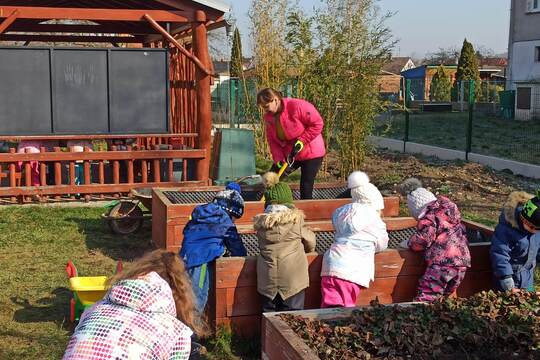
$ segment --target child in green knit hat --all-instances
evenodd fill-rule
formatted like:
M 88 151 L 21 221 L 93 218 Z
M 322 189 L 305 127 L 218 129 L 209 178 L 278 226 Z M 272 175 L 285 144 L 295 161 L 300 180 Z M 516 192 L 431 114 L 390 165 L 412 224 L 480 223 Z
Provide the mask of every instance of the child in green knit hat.
M 293 205 L 293 199 L 291 190 L 288 184 L 279 182 L 279 177 L 276 173 L 270 172 L 263 175 L 263 180 L 266 190 L 265 195 L 265 212 L 254 217 L 254 225 L 259 243 L 260 252 L 257 259 L 257 290 L 261 296 L 263 312 L 298 310 L 304 309 L 304 292 L 309 285 L 308 264 L 306 254 L 315 250 L 315 234 L 304 225 L 304 213 Z

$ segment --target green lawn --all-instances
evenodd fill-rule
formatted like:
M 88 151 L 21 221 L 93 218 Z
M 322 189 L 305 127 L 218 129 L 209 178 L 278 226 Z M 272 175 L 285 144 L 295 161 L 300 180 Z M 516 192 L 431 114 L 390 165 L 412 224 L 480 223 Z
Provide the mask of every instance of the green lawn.
M 112 234 L 100 216 L 105 208 L 85 207 L 0 206 L 0 283 L 2 287 L 0 294 L 0 359 L 12 360 L 19 359 L 61 359 L 73 327 L 68 322 L 70 291 L 67 287 L 66 262 L 71 259 L 76 266 L 80 276 L 110 275 L 114 273 L 117 260 L 121 260 L 129 266 L 128 262 L 151 249 L 151 225 L 148 220 L 138 234 L 123 237 Z M 256 359 L 260 353 L 257 341 L 247 341 L 233 337 L 228 332 L 221 332 L 215 337 L 204 341 L 210 351 L 208 359 Z
M 116 259 L 129 260 L 141 254 L 150 247 L 150 223 L 146 224 L 139 234 L 129 237 L 113 236 L 99 216 L 105 209 L 97 208 L 79 208 L 27 207 L 9 206 L 0 209 L 0 283 L 3 288 L 0 295 L 0 359 L 60 359 L 70 336 L 70 326 L 68 322 L 68 307 L 70 292 L 67 288 L 67 277 L 65 271 L 66 262 L 71 259 L 77 267 L 80 275 L 109 275 L 114 272 Z
M 518 121 L 486 116 L 475 112 L 473 121 L 472 140 L 472 152 L 536 164 L 540 164 L 540 144 L 537 139 L 540 132 L 540 121 Z M 468 119 L 468 112 L 453 112 L 451 113 L 412 113 L 410 116 L 409 141 L 446 148 L 460 150 L 465 150 Z M 403 139 L 405 130 L 405 116 L 401 114 L 395 114 L 390 117 L 383 115 L 375 124 L 374 134 L 397 139 Z

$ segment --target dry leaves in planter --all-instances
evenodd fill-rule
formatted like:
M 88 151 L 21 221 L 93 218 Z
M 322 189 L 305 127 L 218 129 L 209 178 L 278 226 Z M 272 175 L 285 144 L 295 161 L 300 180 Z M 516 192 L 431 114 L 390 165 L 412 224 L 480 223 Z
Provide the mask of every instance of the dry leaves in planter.
M 386 306 L 373 301 L 372 306 L 354 310 L 348 319 L 318 321 L 288 314 L 279 315 L 310 347 L 316 351 L 321 359 L 487 359 L 540 359 L 540 298 L 538 294 L 528 292 L 510 293 L 495 293 L 490 291 L 480 293 L 467 299 L 461 298 L 445 299 L 430 305 L 422 304 L 407 306 Z

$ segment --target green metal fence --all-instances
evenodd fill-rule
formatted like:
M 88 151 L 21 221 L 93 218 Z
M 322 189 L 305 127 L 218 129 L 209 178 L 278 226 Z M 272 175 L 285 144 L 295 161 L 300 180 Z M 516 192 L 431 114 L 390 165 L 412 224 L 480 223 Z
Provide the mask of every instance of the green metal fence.
M 426 100 L 418 100 L 419 94 L 430 94 L 424 87 L 424 80 L 408 80 L 403 82 L 401 92 L 403 99 L 399 100 L 399 94 L 393 97 L 395 103 L 388 102 L 388 109 L 380 114 L 375 121 L 374 135 L 461 151 L 470 152 L 534 164 L 540 164 L 540 100 L 540 88 L 530 90 L 530 102 L 525 105 L 531 110 L 519 109 L 515 112 L 517 94 L 515 90 L 506 90 L 502 81 L 484 81 L 477 83 L 473 81 L 460 82 L 453 84 L 450 102 L 437 102 Z M 212 104 L 213 120 L 215 124 L 227 124 L 231 127 L 236 127 L 249 122 L 245 107 L 247 97 L 253 105 L 256 101 L 256 83 L 252 80 L 247 80 L 245 84 L 237 78 L 216 81 L 212 95 Z M 285 96 L 296 96 L 297 92 L 296 84 L 292 82 L 280 89 Z M 513 89 L 523 87 L 520 83 L 512 84 Z M 525 119 L 520 121 L 515 116 Z M 520 90 L 520 94 L 528 92 Z
M 232 127 L 237 127 L 248 122 L 249 111 L 245 106 L 256 106 L 257 83 L 254 79 L 225 78 L 221 80 L 215 80 L 213 88 L 211 91 L 211 98 L 213 118 L 214 124 L 228 124 Z M 296 81 L 290 81 L 283 86 L 280 90 L 285 97 L 296 97 L 298 90 Z
M 514 114 L 516 90 L 504 90 L 501 82 L 489 82 L 477 84 L 471 81 L 465 84 L 458 84 L 457 88 L 467 90 L 464 97 L 461 89 L 460 101 L 452 101 L 445 104 L 414 100 L 414 91 L 419 84 L 409 80 L 405 82 L 405 99 L 388 111 L 380 115 L 375 123 L 374 135 L 461 151 L 469 152 L 540 165 L 540 90 L 531 92 L 530 104 L 524 104 L 531 109 L 517 110 L 525 120 L 521 122 Z M 487 98 L 491 101 L 479 101 Z M 493 89 L 497 89 L 496 96 Z

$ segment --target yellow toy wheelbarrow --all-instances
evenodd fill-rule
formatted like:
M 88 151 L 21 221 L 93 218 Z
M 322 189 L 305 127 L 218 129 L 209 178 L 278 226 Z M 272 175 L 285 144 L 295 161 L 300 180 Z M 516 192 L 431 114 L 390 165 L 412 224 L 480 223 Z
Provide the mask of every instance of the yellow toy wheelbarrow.
M 66 270 L 68 277 L 69 287 L 73 294 L 73 296 L 70 302 L 70 321 L 72 322 L 79 321 L 80 317 L 84 310 L 91 306 L 96 302 L 102 299 L 107 290 L 107 277 L 105 276 L 84 277 L 78 276 L 77 269 L 71 260 L 69 260 L 66 266 Z M 120 272 L 122 269 L 122 262 L 118 260 L 116 272 Z

